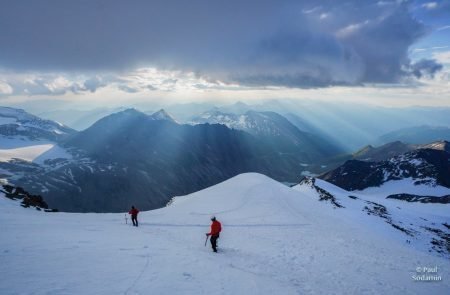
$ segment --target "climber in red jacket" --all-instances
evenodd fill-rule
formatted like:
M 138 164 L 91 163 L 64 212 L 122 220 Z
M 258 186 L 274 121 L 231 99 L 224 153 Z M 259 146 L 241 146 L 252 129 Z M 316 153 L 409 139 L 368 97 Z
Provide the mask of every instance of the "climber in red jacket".
M 211 236 L 210 241 L 214 252 L 217 252 L 217 239 L 219 238 L 221 230 L 221 223 L 218 221 L 217 221 L 215 216 L 214 215 L 211 219 L 212 223 L 211 225 L 211 229 L 209 233 L 206 233 L 207 236 Z
M 131 214 L 132 223 L 133 221 L 133 226 L 134 226 L 138 227 L 138 223 L 137 216 L 139 212 L 139 210 L 133 206 L 132 206 L 130 211 L 129 212 L 130 216 Z

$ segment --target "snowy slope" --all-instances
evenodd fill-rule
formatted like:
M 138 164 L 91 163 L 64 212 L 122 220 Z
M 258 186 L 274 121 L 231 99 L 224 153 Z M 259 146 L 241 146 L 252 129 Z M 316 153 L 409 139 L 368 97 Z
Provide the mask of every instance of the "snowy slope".
M 205 112 L 190 121 L 189 123 L 194 125 L 207 123 L 212 124 L 221 124 L 226 126 L 231 129 L 243 130 L 252 134 L 257 135 L 279 136 L 283 135 L 284 136 L 295 137 L 294 132 L 302 133 L 286 119 L 277 113 L 271 112 L 264 112 L 248 111 L 244 114 L 224 113 L 215 109 L 212 110 Z
M 429 252 L 442 257 L 450 258 L 450 250 L 449 246 L 450 234 L 449 228 L 450 222 L 450 213 L 448 204 L 433 204 L 411 203 L 405 201 L 392 199 L 386 199 L 386 196 L 391 194 L 398 190 L 398 186 L 384 186 L 385 192 L 378 188 L 378 190 L 356 191 L 349 192 L 323 180 L 310 178 L 305 180 L 300 184 L 293 188 L 303 194 L 317 194 L 316 187 L 324 191 L 333 197 L 333 203 L 339 205 L 338 211 L 341 216 L 356 221 L 362 226 L 366 228 L 379 233 L 396 241 L 401 244 L 410 241 L 409 246 L 425 253 Z M 333 205 L 328 199 L 329 206 Z M 437 193 L 431 192 L 432 196 Z
M 58 141 L 68 136 L 75 131 L 57 122 L 42 119 L 38 117 L 28 113 L 23 110 L 6 107 L 0 107 L 0 162 L 8 162 L 17 159 L 38 164 L 42 164 L 47 160 L 57 159 L 59 158 L 70 159 L 71 155 L 65 150 L 57 144 Z
M 74 132 L 75 131 L 59 123 L 49 120 L 45 120 L 24 111 L 24 110 L 6 107 L 0 107 L 0 134 L 6 136 L 24 136 L 30 139 L 37 139 L 58 140 Z
M 398 241 L 384 231 L 373 231 L 358 219 L 368 217 L 343 213 L 351 210 L 335 209 L 328 203 L 317 201 L 317 193 L 308 186 L 292 189 L 259 174 L 242 174 L 220 184 L 184 197 L 177 197 L 169 207 L 140 214 L 140 228 L 135 228 L 125 224 L 124 214 L 88 214 L 44 213 L 22 208 L 12 201 L 0 197 L 0 262 L 0 294 L 276 294 L 424 294 L 448 294 L 450 289 L 448 260 Z M 208 230 L 209 218 L 213 213 L 222 222 L 224 230 L 219 241 L 219 254 L 212 253 L 210 247 L 204 247 L 205 234 Z M 437 267 L 443 281 L 427 283 L 414 282 L 411 276 L 416 274 L 416 267 Z
M 389 195 L 402 193 L 419 195 L 426 196 L 439 196 L 450 195 L 450 188 L 449 188 L 433 183 L 433 179 L 424 179 L 432 183 L 426 183 L 416 184 L 416 180 L 412 178 L 406 178 L 398 180 L 392 180 L 388 181 L 377 187 L 370 187 L 360 191 L 355 191 L 355 193 L 361 193 L 365 195 L 370 195 L 379 196 L 380 198 L 384 198 Z
M 23 138 L 7 138 L 0 136 L 0 162 L 7 162 L 17 158 L 29 162 L 43 164 L 47 160 L 60 158 L 69 159 L 73 157 L 63 148 L 53 142 L 44 140 L 30 140 Z
M 73 162 L 82 163 L 76 160 L 72 152 L 62 146 L 60 143 L 71 135 L 75 133 L 75 131 L 59 123 L 49 120 L 45 120 L 28 113 L 23 110 L 5 107 L 0 107 L 0 178 L 3 182 L 7 182 L 21 186 L 25 186 L 35 193 L 46 193 L 52 181 L 44 176 L 47 172 L 56 170 L 63 165 Z M 37 180 L 30 181 L 29 178 L 37 177 Z

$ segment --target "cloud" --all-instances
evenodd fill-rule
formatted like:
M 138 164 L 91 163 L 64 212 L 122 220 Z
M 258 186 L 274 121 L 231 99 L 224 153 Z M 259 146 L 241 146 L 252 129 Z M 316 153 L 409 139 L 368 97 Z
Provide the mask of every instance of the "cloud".
M 197 76 L 195 73 L 191 72 L 160 70 L 156 68 L 140 68 L 130 71 L 124 71 L 115 75 L 111 74 L 100 74 L 90 77 L 84 75 L 64 74 L 48 74 L 0 72 L 0 97 L 11 96 L 29 96 L 38 95 L 55 96 L 64 95 L 68 93 L 79 94 L 94 93 L 103 88 L 107 88 L 128 93 L 133 93 L 155 91 L 171 92 L 191 90 L 202 90 L 225 89 L 232 90 L 236 88 L 236 85 L 230 84 L 225 84 L 218 81 L 209 81 Z
M 0 95 L 8 95 L 13 93 L 13 89 L 9 84 L 5 82 L 0 80 Z
M 118 80 L 102 80 L 96 75 L 83 81 L 79 78 L 71 84 L 53 77 L 44 77 L 42 81 L 35 80 L 26 90 L 40 93 L 93 92 L 112 83 L 124 91 L 157 89 L 168 92 L 184 85 L 179 82 L 166 84 L 154 77 L 150 82 L 136 79 L 126 74 L 141 68 L 153 68 L 161 71 L 182 72 L 187 81 L 184 86 L 193 88 L 196 84 L 215 88 L 219 82 L 255 87 L 279 86 L 308 88 L 338 85 L 360 85 L 366 83 L 396 83 L 411 75 L 411 62 L 408 57 L 408 48 L 427 33 L 426 27 L 410 13 L 410 1 L 379 2 L 366 0 L 334 1 L 255 0 L 247 1 L 152 1 L 136 0 L 131 2 L 118 0 L 78 1 L 32 1 L 19 0 L 0 3 L 2 47 L 0 54 L 0 67 L 9 71 L 53 73 L 90 73 L 105 72 L 112 73 Z M 192 83 L 197 78 L 202 83 Z
M 302 9 L 302 13 L 307 14 L 313 13 L 321 10 L 322 8 L 322 6 L 317 6 L 310 8 L 306 8 Z
M 431 10 L 436 9 L 438 7 L 438 3 L 436 2 L 428 2 L 423 4 L 422 3 L 422 7 L 426 9 Z
M 446 25 L 447 26 L 445 26 L 440 27 L 436 30 L 439 31 L 450 29 L 450 25 Z
M 18 95 L 62 95 L 69 91 L 77 91 L 79 87 L 78 83 L 71 81 L 67 78 L 63 76 L 59 75 L 41 75 L 33 74 L 31 75 L 15 75 L 12 77 L 8 77 L 8 82 L 13 86 L 14 92 L 11 94 Z
M 327 13 L 322 13 L 321 15 L 320 13 L 319 19 L 323 20 L 324 19 L 328 18 L 329 16 L 329 14 Z
M 0 72 L 0 96 L 21 95 L 48 95 L 52 96 L 59 95 L 63 95 L 69 92 L 74 93 L 93 92 L 102 87 L 106 87 L 112 80 L 108 81 L 104 78 L 97 76 L 86 78 L 83 76 L 76 76 L 68 74 L 53 74 L 31 73 L 22 73 Z
M 425 19 L 429 18 L 433 24 L 435 22 L 438 24 L 442 24 L 442 20 L 443 21 L 447 22 L 450 15 L 450 0 L 440 0 L 438 1 L 424 2 L 419 6 L 423 9 L 420 9 L 421 15 L 421 19 Z
M 439 63 L 450 66 L 450 51 L 444 51 L 442 52 L 435 52 L 433 55 L 433 56 Z
M 363 27 L 368 25 L 370 22 L 369 20 L 365 20 L 364 22 L 350 24 L 347 26 L 337 31 L 336 35 L 340 38 L 345 38 L 358 33 Z
M 411 72 L 414 76 L 418 78 L 422 78 L 424 76 L 434 77 L 435 74 L 439 71 L 443 69 L 443 66 L 435 61 L 436 60 L 427 59 L 423 59 L 411 65 Z
M 123 91 L 129 93 L 135 93 L 139 92 L 139 88 L 135 88 L 125 85 L 121 84 L 123 85 L 119 85 L 118 88 Z
M 94 76 L 94 77 L 87 79 L 83 84 L 83 89 L 87 90 L 93 93 L 94 92 L 98 89 L 107 85 L 106 81 L 104 81 L 101 77 L 97 76 Z
M 147 91 L 159 91 L 170 92 L 196 89 L 200 89 L 204 90 L 209 89 L 216 89 L 224 86 L 218 82 L 214 82 L 208 81 L 199 77 L 193 72 L 174 71 L 166 70 L 159 70 L 155 68 L 140 68 L 138 69 L 123 73 L 112 82 L 113 85 L 122 91 L 129 93 L 133 93 Z
M 396 1 L 379 1 L 378 0 L 377 5 L 381 6 L 394 5 L 396 4 Z

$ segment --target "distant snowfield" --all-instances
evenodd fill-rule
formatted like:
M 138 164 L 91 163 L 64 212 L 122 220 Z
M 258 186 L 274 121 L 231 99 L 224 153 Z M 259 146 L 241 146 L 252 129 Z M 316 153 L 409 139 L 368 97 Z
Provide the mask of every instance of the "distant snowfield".
M 50 159 L 63 158 L 69 159 L 72 157 L 66 150 L 52 142 L 46 141 L 34 141 L 26 139 L 20 138 L 11 138 L 0 136 L 0 161 L 6 162 L 15 159 L 21 159 L 25 161 L 41 164 L 46 160 Z
M 389 195 L 393 194 L 397 194 L 404 193 L 425 196 L 439 196 L 450 195 L 450 189 L 439 185 L 432 186 L 423 184 L 419 185 L 415 185 L 413 178 L 404 178 L 406 179 L 388 181 L 379 187 L 371 187 L 361 191 L 355 191 L 355 193 L 361 193 L 365 195 L 378 196 L 384 198 Z
M 448 260 L 415 247 L 415 243 L 406 244 L 403 238 L 397 238 L 402 232 L 378 222 L 376 218 L 349 209 L 355 201 L 345 196 L 347 209 L 335 209 L 327 202 L 319 202 L 313 190 L 307 187 L 289 188 L 263 175 L 250 173 L 240 175 L 220 184 L 184 197 L 177 197 L 169 207 L 139 214 L 140 228 L 125 224 L 124 214 L 93 214 L 45 213 L 19 207 L 15 202 L 0 197 L 0 294 L 312 294 L 450 294 L 450 269 Z M 219 254 L 212 253 L 209 243 L 205 248 L 205 234 L 209 229 L 210 215 L 215 215 L 222 222 L 223 232 L 219 241 Z M 412 278 L 418 267 L 436 267 L 443 281 L 435 282 L 415 282 Z M 449 210 L 443 210 L 436 220 L 449 220 Z M 432 212 L 425 213 L 427 218 L 432 218 Z M 379 229 L 372 231 L 371 224 Z

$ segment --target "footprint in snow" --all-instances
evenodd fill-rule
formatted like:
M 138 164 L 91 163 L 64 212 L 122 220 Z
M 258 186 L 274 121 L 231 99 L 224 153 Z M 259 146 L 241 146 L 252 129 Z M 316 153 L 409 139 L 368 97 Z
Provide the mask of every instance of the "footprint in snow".
M 184 272 L 183 274 L 182 274 L 185 279 L 192 279 L 192 275 L 189 273 Z

